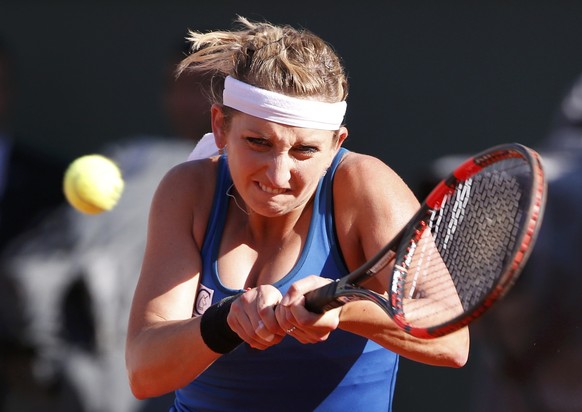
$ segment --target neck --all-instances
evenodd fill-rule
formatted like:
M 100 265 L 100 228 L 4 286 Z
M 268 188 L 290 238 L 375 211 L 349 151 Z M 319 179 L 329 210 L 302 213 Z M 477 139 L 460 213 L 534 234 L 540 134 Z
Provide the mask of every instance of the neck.
M 247 209 L 246 205 L 242 199 L 239 200 L 240 197 L 234 187 L 234 183 L 233 185 L 232 183 L 228 189 L 227 188 L 226 195 L 232 199 L 236 207 L 241 211 L 249 217 L 250 213 Z
M 259 245 L 278 244 L 284 244 L 287 240 L 296 236 L 305 236 L 308 232 L 312 214 L 313 199 L 301 207 L 283 215 L 272 217 L 267 217 L 253 212 L 252 210 L 247 215 L 246 210 L 241 210 L 233 199 L 231 203 L 232 216 L 235 220 L 240 222 L 239 227 L 246 233 L 245 237 L 253 244 Z M 244 205 L 241 201 L 240 197 L 236 197 L 240 206 Z

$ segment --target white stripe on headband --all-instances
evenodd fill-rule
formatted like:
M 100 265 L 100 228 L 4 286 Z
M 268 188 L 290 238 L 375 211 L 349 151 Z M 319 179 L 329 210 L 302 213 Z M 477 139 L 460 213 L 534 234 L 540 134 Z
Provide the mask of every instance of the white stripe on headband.
M 333 103 L 302 99 L 293 97 L 256 87 L 227 76 L 223 93 L 223 104 L 244 113 L 270 121 L 292 126 L 324 130 L 337 130 L 341 127 L 347 106 L 345 101 Z

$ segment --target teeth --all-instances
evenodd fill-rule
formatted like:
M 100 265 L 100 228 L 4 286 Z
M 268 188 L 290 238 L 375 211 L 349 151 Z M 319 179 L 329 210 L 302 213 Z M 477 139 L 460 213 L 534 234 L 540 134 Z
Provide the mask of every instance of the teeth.
M 260 188 L 264 191 L 270 194 L 281 194 L 285 192 L 285 189 L 277 189 L 268 187 L 260 183 L 259 184 Z

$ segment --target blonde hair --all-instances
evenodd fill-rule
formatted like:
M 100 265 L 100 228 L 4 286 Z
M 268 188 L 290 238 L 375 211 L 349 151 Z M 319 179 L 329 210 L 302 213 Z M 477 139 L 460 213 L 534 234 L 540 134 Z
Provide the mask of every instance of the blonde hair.
M 215 31 L 204 33 L 189 30 L 187 39 L 191 44 L 192 53 L 179 64 L 177 74 L 187 71 L 211 74 L 210 103 L 222 104 L 222 94 L 225 77 L 229 75 L 241 81 L 260 88 L 300 98 L 315 99 L 331 103 L 346 100 L 348 92 L 347 77 L 339 57 L 330 45 L 314 34 L 304 29 L 299 30 L 289 26 L 277 26 L 267 22 L 252 22 L 239 15 L 235 22 L 241 28 L 230 31 Z

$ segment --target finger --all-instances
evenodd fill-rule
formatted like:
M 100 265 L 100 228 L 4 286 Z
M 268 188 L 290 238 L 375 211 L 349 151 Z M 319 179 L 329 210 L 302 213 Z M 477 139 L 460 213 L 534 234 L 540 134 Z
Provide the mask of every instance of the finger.
M 283 334 L 274 334 L 267 330 L 264 324 L 260 320 L 258 325 L 253 336 L 251 336 L 248 343 L 252 347 L 256 349 L 265 349 L 274 345 L 278 343 L 282 340 L 285 335 Z
M 316 343 L 326 340 L 329 336 L 331 331 L 335 329 L 333 319 L 328 319 L 323 326 L 317 325 L 317 321 L 322 316 L 312 314 L 305 309 L 302 305 L 293 305 L 288 307 L 280 306 L 277 307 L 275 313 L 281 327 L 285 330 L 286 334 L 304 344 L 309 343 Z M 304 311 L 307 318 L 302 317 Z
M 259 320 L 258 326 L 257 327 L 254 332 L 257 337 L 261 340 L 267 343 L 272 343 L 276 337 L 277 336 L 276 334 L 271 332 L 265 325 L 262 320 Z
M 303 344 L 309 344 L 318 343 L 322 341 L 326 340 L 329 335 L 329 332 L 323 336 L 320 334 L 315 334 L 309 331 L 309 329 L 302 329 L 294 327 L 288 330 L 288 335 L 295 339 Z
M 250 343 L 251 341 L 256 340 L 256 330 L 259 329 L 259 324 L 260 318 L 256 309 L 257 303 L 257 290 L 249 290 L 239 297 L 232 305 L 229 315 L 227 319 L 232 329 L 244 340 Z
M 301 301 L 306 293 L 323 286 L 333 281 L 331 279 L 319 277 L 319 276 L 312 275 L 293 283 L 288 290 L 281 302 L 282 306 L 287 306 L 293 304 L 297 304 L 298 301 Z
M 305 309 L 303 305 L 293 305 L 288 308 L 288 310 L 299 326 L 304 335 L 303 334 L 303 339 L 311 342 L 319 342 L 324 341 L 329 338 L 330 333 L 339 327 L 339 320 L 340 308 L 332 310 L 320 315 L 311 313 Z
M 232 327 L 246 343 L 253 348 L 263 350 L 277 343 L 281 338 L 267 332 L 260 332 L 265 327 L 260 322 L 256 329 L 249 333 L 247 331 L 251 322 L 247 322 L 248 318 L 244 317 L 234 318 Z
M 267 332 L 274 335 L 284 336 L 284 331 L 279 324 L 276 317 L 275 310 L 279 303 L 282 297 L 278 290 L 274 291 L 270 288 L 265 288 L 271 293 L 267 293 L 262 289 L 258 300 L 259 326 L 263 326 L 256 331 L 263 337 Z
M 288 306 L 278 305 L 275 311 L 275 314 L 278 324 L 283 331 L 287 334 L 295 327 L 295 329 L 298 325 L 297 319 L 294 319 L 293 315 Z
M 248 341 L 254 329 L 250 320 L 243 306 L 240 302 L 236 302 L 232 304 L 229 314 L 228 313 L 227 321 L 232 330 L 240 336 L 242 340 Z
M 241 297 L 239 308 L 243 313 L 237 318 L 240 328 L 243 329 L 241 336 L 251 347 L 258 349 L 264 349 L 277 343 L 283 338 L 284 334 L 278 325 L 274 317 L 273 310 L 274 305 L 279 302 L 282 296 L 278 290 L 271 286 L 262 286 L 248 291 Z

